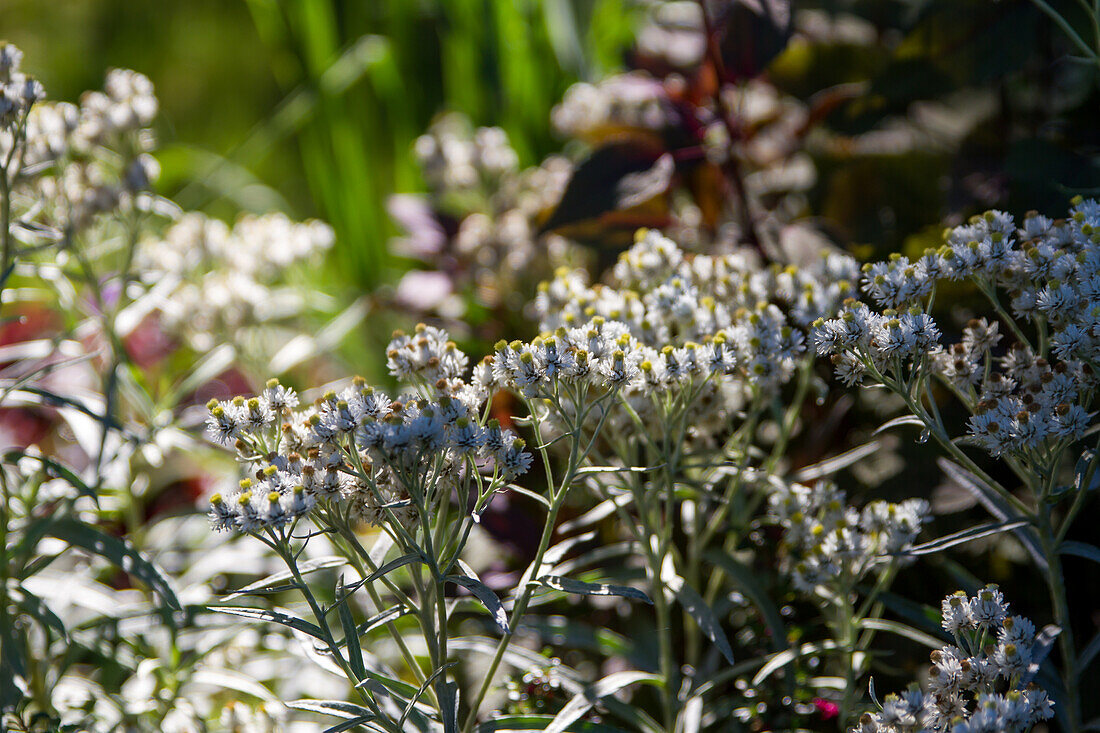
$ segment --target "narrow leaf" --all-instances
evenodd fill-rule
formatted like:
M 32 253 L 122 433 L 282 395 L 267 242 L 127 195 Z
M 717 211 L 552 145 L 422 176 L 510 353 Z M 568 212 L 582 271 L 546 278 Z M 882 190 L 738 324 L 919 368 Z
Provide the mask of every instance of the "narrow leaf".
M 475 728 L 476 733 L 508 733 L 512 731 L 539 731 L 546 730 L 553 720 L 553 715 L 514 715 L 498 717 L 480 724 Z M 605 724 L 586 721 L 576 721 L 567 730 L 571 733 L 622 733 L 622 729 Z
M 507 491 L 519 494 L 535 501 L 547 509 L 551 509 L 551 502 L 543 495 L 515 484 L 507 484 Z
M 601 583 L 591 583 L 555 575 L 545 575 L 538 579 L 538 582 L 550 588 L 564 592 L 584 595 L 615 596 L 639 600 L 652 605 L 653 601 L 642 591 L 631 587 Z
M 959 486 L 975 497 L 994 518 L 1001 521 L 1012 521 L 1022 519 L 1003 499 L 985 485 L 981 479 L 963 467 L 945 458 L 939 458 L 937 463 L 947 476 Z M 1046 572 L 1048 565 L 1035 533 L 1029 529 L 1021 527 L 1013 531 L 1040 570 Z
M 381 566 L 364 580 L 365 583 L 371 583 L 381 578 L 394 570 L 410 563 L 422 561 L 419 554 L 411 553 L 395 559 Z
M 37 596 L 21 585 L 14 584 L 10 588 L 16 607 L 41 624 L 54 630 L 64 639 L 68 640 L 69 636 L 65 626 L 61 619 Z
M 357 635 L 362 636 L 382 625 L 390 622 L 410 612 L 403 605 L 398 605 L 381 612 L 370 618 L 362 624 L 357 627 Z
M 785 624 L 777 608 L 752 570 L 725 553 L 714 551 L 706 553 L 706 558 L 727 573 L 734 582 L 736 587 L 747 596 L 760 613 L 772 636 L 772 648 L 778 651 L 787 646 L 787 633 Z
M 246 607 L 208 606 L 207 608 L 213 612 L 276 623 L 289 628 L 294 629 L 326 642 L 324 632 L 316 625 L 301 618 L 279 611 Z
M 24 450 L 11 450 L 3 455 L 2 463 L 13 465 L 23 459 L 31 459 L 39 462 L 47 476 L 63 479 L 81 494 L 93 498 L 98 504 L 98 497 L 95 491 L 75 473 L 58 462 L 48 457 L 28 452 Z
M 596 537 L 596 531 L 590 531 L 571 537 L 565 539 L 553 546 L 547 549 L 543 557 L 543 564 L 549 566 L 553 566 L 562 560 L 572 549 L 581 544 L 588 542 Z
M 916 556 L 936 553 L 974 540 L 1015 530 L 1028 525 L 1028 520 L 1022 519 L 1013 521 L 988 523 L 965 529 L 925 543 L 911 547 L 894 554 L 904 556 Z
M 905 425 L 915 425 L 923 427 L 924 423 L 920 418 L 914 415 L 905 415 L 889 420 L 874 431 L 873 435 L 876 436 L 893 428 Z
M 771 656 L 752 679 L 752 685 L 757 686 L 775 672 L 801 657 L 819 653 L 822 651 L 835 649 L 838 645 L 832 641 L 825 641 L 820 643 L 808 643 L 796 648 L 789 648 Z
M 222 601 L 229 601 L 247 595 L 284 587 L 279 585 L 292 578 L 292 573 L 288 569 L 273 574 L 231 593 L 221 598 Z M 324 569 L 341 566 L 348 561 L 344 558 L 336 556 L 328 556 L 312 560 L 304 561 L 298 565 L 298 572 L 303 575 Z
M 178 399 L 190 394 L 217 377 L 222 374 L 232 366 L 237 356 L 235 347 L 230 344 L 222 344 L 207 353 L 197 361 L 191 371 L 181 379 L 177 386 L 171 392 L 164 404 L 175 404 Z
M 547 665 L 547 658 L 537 653 L 518 645 L 511 645 L 505 649 L 503 660 L 516 669 L 524 670 Z M 484 636 L 468 636 L 452 639 L 449 643 L 449 648 L 458 651 L 470 651 L 491 657 L 495 655 L 499 644 L 499 640 Z M 576 693 L 583 689 L 582 678 L 576 670 L 566 664 L 556 666 L 564 691 Z
M 226 690 L 234 690 L 257 698 L 266 702 L 277 703 L 278 699 L 271 691 L 250 677 L 234 670 L 224 669 L 212 669 L 203 667 L 193 670 L 190 679 L 195 683 L 208 685 L 217 688 L 220 693 Z
M 338 586 L 337 599 L 339 603 L 338 613 L 344 635 L 344 643 L 348 651 L 348 661 L 353 672 L 359 680 L 364 677 L 365 667 L 360 640 L 356 625 L 347 599 L 352 591 L 343 584 L 341 576 Z
M 859 621 L 859 628 L 890 632 L 934 649 L 939 649 L 949 642 L 945 640 L 896 621 L 876 618 L 867 618 Z
M 692 617 L 703 632 L 715 645 L 730 665 L 734 664 L 734 657 L 732 649 L 726 636 L 712 610 L 699 593 L 686 583 L 677 577 L 673 585 L 673 591 L 683 607 Z
M 1091 560 L 1100 564 L 1100 549 L 1093 545 L 1077 541 L 1066 541 L 1061 544 L 1060 549 L 1061 554 L 1076 556 Z
M 616 512 L 616 506 L 624 507 L 633 501 L 633 496 L 629 493 L 623 493 L 602 502 L 581 516 L 562 524 L 559 532 L 567 533 L 596 523 Z
M 807 483 L 835 473 L 854 464 L 879 450 L 880 445 L 879 441 L 871 441 L 865 444 L 801 469 L 794 474 L 794 481 L 802 483 Z
M 1083 674 L 1089 667 L 1094 659 L 1100 654 L 1100 632 L 1097 632 L 1078 656 L 1076 672 L 1079 675 Z
M 342 733 L 356 727 L 374 720 L 375 716 L 369 714 L 352 718 L 326 729 L 323 733 Z
M 370 669 L 365 672 L 366 679 L 358 683 L 356 687 L 368 689 L 374 691 L 380 688 L 387 694 L 391 694 L 402 700 L 406 700 L 416 695 L 417 688 L 413 685 Z
M 449 662 L 436 669 L 421 685 L 410 699 L 407 704 L 397 724 L 399 728 L 403 725 L 419 700 L 434 681 L 449 668 L 455 666 L 458 662 Z
M 291 708 L 330 715 L 348 720 L 358 718 L 369 720 L 374 718 L 373 713 L 367 709 L 355 704 L 337 700 L 322 700 L 300 699 L 284 703 Z
M 572 724 L 581 718 L 584 714 L 598 703 L 600 699 L 613 694 L 629 685 L 642 682 L 660 686 L 663 680 L 656 675 L 635 671 L 625 671 L 610 674 L 577 694 L 565 705 L 546 729 L 547 733 L 565 733 Z
M 157 567 L 147 560 L 126 540 L 111 536 L 90 525 L 68 518 L 52 519 L 46 529 L 46 534 L 105 558 L 124 571 L 142 582 L 155 592 L 166 606 L 174 610 L 180 610 L 180 604 L 166 577 Z
M 492 616 L 494 621 L 504 633 L 509 633 L 509 626 L 506 613 L 501 602 L 494 592 L 480 581 L 464 576 L 448 575 L 446 580 L 462 586 L 471 592 L 486 608 Z

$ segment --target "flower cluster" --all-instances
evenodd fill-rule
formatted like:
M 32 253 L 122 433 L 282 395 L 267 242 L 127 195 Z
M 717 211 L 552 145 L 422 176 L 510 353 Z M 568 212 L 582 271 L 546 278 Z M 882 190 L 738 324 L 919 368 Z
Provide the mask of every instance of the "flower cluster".
M 812 337 L 819 353 L 831 356 L 840 380 L 856 385 L 869 375 L 878 381 L 903 387 L 912 379 L 934 373 L 943 379 L 972 411 L 969 427 L 972 438 L 994 455 L 1040 453 L 1081 437 L 1092 422 L 1086 398 L 1095 388 L 1100 339 L 1100 202 L 1076 199 L 1068 219 L 1056 222 L 1032 212 L 1019 229 L 1010 215 L 995 210 L 945 233 L 945 244 L 913 261 L 899 255 L 863 267 L 862 290 L 882 311 L 855 300 L 847 301 L 836 317 L 816 322 Z M 961 340 L 945 348 L 940 345 L 940 328 L 926 311 L 940 280 L 969 280 L 989 298 L 1018 340 L 998 356 L 1002 324 L 974 318 L 963 330 Z M 998 290 L 1008 295 L 1013 316 L 1001 308 Z M 1025 331 L 1033 328 L 1039 340 L 1029 339 Z
M 879 500 L 870 502 L 860 511 L 848 505 L 845 493 L 829 483 L 821 482 L 812 487 L 796 484 L 778 486 L 769 496 L 769 518 L 784 529 L 782 544 L 787 554 L 786 562 L 795 586 L 809 593 L 820 586 L 839 583 L 846 588 L 875 569 L 884 568 L 899 561 L 897 555 L 911 545 L 920 532 L 930 510 L 928 502 L 922 499 L 909 499 L 897 504 Z
M 499 127 L 480 128 L 470 135 L 464 118 L 452 114 L 443 117 L 415 141 L 414 152 L 426 181 L 435 190 L 476 190 L 516 171 L 518 164 L 518 156 L 510 145 L 506 133 Z
M 1002 594 L 995 585 L 989 585 L 971 597 L 961 591 L 947 597 L 942 604 L 942 626 L 956 638 L 957 646 L 946 646 L 932 653 L 926 691 L 916 686 L 899 695 L 891 694 L 883 700 L 880 712 L 863 714 L 858 726 L 850 730 L 858 733 L 899 733 L 907 731 L 928 731 L 958 733 L 1015 733 L 1028 730 L 1036 723 L 1054 717 L 1053 704 L 1045 692 L 1031 681 L 1052 640 L 1048 630 L 1037 636 L 1035 626 L 1030 619 L 1010 614 Z
M 114 69 L 108 72 L 103 92 L 95 91 L 85 94 L 81 100 L 80 117 L 75 132 L 78 147 L 87 149 L 98 146 L 107 146 L 122 137 L 131 133 L 140 133 L 150 126 L 158 113 L 159 103 L 155 96 L 153 85 L 147 77 L 132 70 Z
M 415 150 L 430 192 L 426 197 L 399 195 L 390 199 L 390 212 L 409 234 L 390 243 L 396 253 L 431 264 L 433 270 L 414 270 L 406 274 L 395 293 L 400 306 L 423 312 L 433 311 L 457 316 L 464 303 L 454 295 L 471 288 L 478 301 L 492 308 L 503 304 L 509 298 L 522 297 L 540 277 L 548 276 L 547 263 L 566 263 L 573 255 L 563 239 L 552 235 L 543 237 L 538 232 L 538 220 L 558 202 L 573 168 L 565 158 L 551 156 L 540 166 L 520 171 L 517 155 L 501 128 L 473 128 L 463 116 L 452 114 L 441 117 L 416 143 Z M 511 303 L 518 309 L 522 302 Z
M 838 378 L 847 385 L 860 384 L 868 371 L 881 373 L 901 371 L 901 365 L 922 360 L 939 350 L 940 331 L 934 320 L 919 306 L 915 305 L 901 312 L 890 308 L 878 314 L 860 301 L 847 300 L 835 319 L 820 320 L 814 324 L 813 339 L 819 354 L 832 356 Z
M 426 386 L 428 396 L 393 399 L 357 379 L 341 392 L 329 391 L 307 407 L 299 410 L 297 395 L 274 380 L 256 397 L 209 403 L 208 433 L 215 442 L 234 446 L 249 475 L 232 498 L 213 497 L 210 515 L 215 528 L 252 532 L 265 527 L 278 528 L 311 511 L 318 504 L 340 503 L 358 520 L 378 525 L 386 521 L 402 523 L 448 499 L 455 482 L 472 470 L 491 469 L 493 485 L 508 481 L 527 471 L 533 460 L 523 441 L 493 419 L 482 425 L 478 411 L 483 401 L 459 379 L 467 359 L 439 329 L 421 326 L 413 336 L 398 334 L 387 351 L 392 373 L 405 381 Z
M 140 243 L 135 260 L 145 284 L 155 293 L 162 325 L 168 332 L 179 336 L 198 352 L 207 351 L 220 342 L 240 343 L 246 327 L 270 322 L 296 314 L 304 307 L 302 292 L 296 289 L 278 286 L 286 269 L 293 264 L 309 260 L 330 247 L 333 241 L 332 228 L 319 221 L 293 222 L 284 215 L 242 216 L 232 227 L 196 212 L 180 217 L 161 237 L 149 237 Z
M 552 113 L 552 123 L 560 134 L 596 142 L 624 128 L 642 129 L 657 133 L 678 122 L 678 114 L 661 82 L 645 73 L 636 71 L 607 78 L 595 84 L 581 82 L 571 86 Z
M 151 155 L 156 143 L 151 127 L 159 109 L 151 81 L 146 77 L 131 70 L 113 69 L 108 73 L 103 90 L 84 93 L 79 105 L 43 102 L 29 111 L 21 139 L 13 138 L 8 142 L 23 145 L 22 167 L 19 172 L 16 202 L 20 202 L 21 227 L 25 237 L 61 239 L 92 224 L 100 214 L 137 207 L 142 211 L 156 209 L 155 199 L 145 193 L 159 175 L 159 165 Z
M 542 330 L 549 333 L 559 328 L 573 328 L 596 316 L 623 324 L 636 343 L 659 355 L 640 353 L 638 360 L 669 366 L 656 376 L 676 379 L 683 356 L 701 355 L 694 360 L 727 373 L 739 373 L 757 389 L 772 390 L 788 380 L 804 347 L 804 327 L 815 318 L 835 307 L 848 291 L 847 281 L 858 273 L 855 261 L 845 255 L 826 254 L 808 268 L 782 267 L 761 268 L 750 253 L 742 252 L 726 255 L 689 255 L 657 231 L 642 231 L 635 245 L 621 256 L 611 273 L 611 285 L 589 285 L 583 271 L 560 271 L 554 280 L 541 286 L 534 305 Z M 674 361 L 670 365 L 664 347 L 671 347 Z M 677 350 L 690 351 L 676 359 Z
M 33 105 L 44 97 L 44 89 L 38 81 L 22 73 L 20 69 L 23 55 L 18 48 L 10 44 L 1 44 L 0 49 L 0 129 L 10 137 L 12 129 L 25 119 Z

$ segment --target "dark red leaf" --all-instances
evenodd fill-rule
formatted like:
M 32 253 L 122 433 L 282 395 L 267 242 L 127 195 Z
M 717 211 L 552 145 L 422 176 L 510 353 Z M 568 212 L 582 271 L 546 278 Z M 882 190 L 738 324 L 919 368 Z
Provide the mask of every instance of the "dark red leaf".
M 611 223 L 615 226 L 632 226 L 652 220 L 654 215 L 653 207 L 647 206 L 667 193 L 675 171 L 675 165 L 670 155 L 664 149 L 634 138 L 609 143 L 596 150 L 578 166 L 569 182 L 558 206 L 541 228 L 542 233 L 583 224 Z M 664 207 L 657 207 L 658 214 Z
M 792 34 L 793 3 L 789 0 L 725 0 L 715 14 L 719 35 L 719 45 L 727 81 L 734 82 L 757 77 L 765 70 L 772 60 L 784 50 Z

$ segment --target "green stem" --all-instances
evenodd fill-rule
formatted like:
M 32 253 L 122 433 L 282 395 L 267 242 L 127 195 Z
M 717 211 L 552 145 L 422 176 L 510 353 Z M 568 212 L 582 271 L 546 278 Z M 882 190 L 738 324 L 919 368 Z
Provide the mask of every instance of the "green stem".
M 377 716 L 374 722 L 395 733 L 400 733 L 399 729 L 385 715 L 366 691 L 358 685 L 361 681 L 355 674 L 341 653 L 323 610 L 299 572 L 295 558 L 289 551 L 289 545 L 284 541 L 273 541 L 269 544 L 274 547 L 290 571 L 297 586 L 302 592 L 313 613 L 334 661 L 341 669 L 367 707 Z
M 371 574 L 378 570 L 377 566 L 354 537 L 350 530 L 343 528 L 338 528 L 339 533 L 347 539 L 350 534 L 349 545 L 353 551 L 347 553 L 347 557 L 362 578 L 367 578 Z M 416 659 L 407 645 L 402 634 L 393 621 L 389 621 L 384 624 L 391 637 L 398 647 L 406 663 L 419 684 L 423 684 L 427 678 Z M 378 611 L 383 611 L 385 607 L 378 593 L 372 584 L 364 584 L 368 594 Z M 364 554 L 360 558 L 360 550 Z
M 984 283 L 980 281 L 975 281 L 978 288 L 987 298 L 1000 318 L 1012 331 L 1017 340 L 1022 344 L 1032 349 L 1031 342 L 1022 331 L 1014 318 L 1005 310 L 996 294 L 996 289 L 994 285 Z
M 813 373 L 813 368 L 815 360 L 812 354 L 802 362 L 799 374 L 799 379 L 794 396 L 785 413 L 780 433 L 764 467 L 764 472 L 769 475 L 773 473 L 776 466 L 786 450 L 798 416 L 806 396 Z
M 522 578 L 524 586 L 513 606 L 508 629 L 498 644 L 488 670 L 478 692 L 474 698 L 462 729 L 463 733 L 472 731 L 476 723 L 478 710 L 489 689 L 511 641 L 527 608 L 534 590 L 538 585 L 536 581 L 556 525 L 557 516 L 568 494 L 568 490 L 576 475 L 580 460 L 579 441 L 583 419 L 587 413 L 578 412 L 577 423 L 573 429 L 568 467 L 558 487 L 554 486 L 549 457 L 536 414 L 529 403 L 528 408 L 546 475 L 548 487 L 552 498 L 535 557 Z
M 1093 449 L 1093 454 L 1088 467 L 1084 474 L 1073 501 L 1066 515 L 1063 519 L 1056 537 L 1056 545 L 1060 546 L 1065 539 L 1072 524 L 1088 499 L 1091 495 L 1090 487 L 1098 467 L 1100 467 L 1100 434 L 1098 434 L 1097 441 Z
M 845 685 L 840 708 L 840 721 L 846 721 L 851 718 L 855 702 L 854 695 L 856 688 L 857 678 L 855 666 L 856 625 L 858 621 L 852 601 L 850 588 L 841 588 L 841 602 L 834 608 L 838 614 L 837 620 L 841 636 L 843 666 L 845 675 Z
M 664 718 L 665 730 L 673 731 L 676 712 L 675 686 L 672 681 L 675 663 L 671 635 L 671 607 L 659 575 L 664 556 L 649 563 L 651 573 L 650 584 L 653 591 L 653 599 L 655 607 L 659 648 L 660 671 L 665 683 L 662 687 L 662 706 Z
M 8 553 L 8 539 L 10 515 L 10 494 L 5 467 L 0 464 L 0 629 L 14 631 L 14 625 L 9 617 L 9 603 L 8 586 L 10 571 Z M 6 649 L 7 639 L 14 639 L 14 633 L 0 634 L 0 658 L 11 659 L 17 651 Z M 0 719 L 0 727 L 4 723 Z
M 1086 56 L 1096 62 L 1100 62 L 1100 56 L 1097 51 L 1089 46 L 1063 16 L 1058 13 L 1053 7 L 1043 0 L 1032 0 L 1032 3 L 1037 7 L 1053 21 Z
M 7 169 L 0 169 L 0 239 L 2 243 L 0 251 L 0 277 L 7 272 L 13 260 L 10 226 L 11 206 Z M 7 280 L 5 276 L 4 282 L 0 283 L 0 295 Z
M 1066 698 L 1059 700 L 1066 717 L 1066 728 L 1069 733 L 1077 733 L 1080 729 L 1080 698 L 1079 694 L 1076 655 L 1065 585 L 1060 558 L 1060 548 L 1056 542 L 1051 517 L 1050 505 L 1045 503 L 1039 512 L 1039 531 L 1041 546 L 1048 565 L 1048 571 L 1045 575 L 1053 608 L 1055 622 L 1062 628 L 1058 640 L 1062 658 L 1062 679 Z
M 977 476 L 1024 517 L 1032 517 L 1032 512 L 1024 503 L 982 469 L 953 442 L 941 422 L 930 417 L 918 401 L 896 381 L 887 377 L 880 372 L 869 357 L 863 360 L 873 377 L 904 400 L 911 413 L 919 419 L 939 445 L 968 470 Z M 929 392 L 926 397 L 931 401 L 935 398 Z
M 0 167 L 0 279 L 0 297 L 7 282 L 5 275 L 14 262 L 15 253 L 10 229 L 11 221 L 11 188 L 21 166 L 23 145 L 30 105 L 27 104 L 20 119 L 12 132 L 11 146 L 5 159 Z M 16 150 L 20 150 L 20 163 L 13 168 Z

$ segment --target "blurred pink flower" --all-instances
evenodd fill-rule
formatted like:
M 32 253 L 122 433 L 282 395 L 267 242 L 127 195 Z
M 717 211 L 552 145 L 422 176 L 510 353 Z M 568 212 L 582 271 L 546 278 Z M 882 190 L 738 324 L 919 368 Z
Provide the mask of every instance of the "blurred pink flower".
M 814 698 L 813 703 L 821 714 L 822 718 L 826 720 L 836 718 L 839 714 L 839 706 L 833 702 L 820 698 Z
M 407 194 L 398 194 L 390 197 L 387 202 L 388 213 L 399 225 L 407 231 L 409 236 L 393 239 L 390 243 L 395 254 L 402 256 L 428 261 L 443 251 L 447 238 L 445 231 L 435 217 L 433 210 L 424 197 Z
M 453 293 L 453 284 L 449 276 L 439 271 L 431 271 L 413 270 L 404 275 L 397 287 L 395 297 L 396 303 L 402 307 L 421 312 L 433 310 L 442 304 Z

